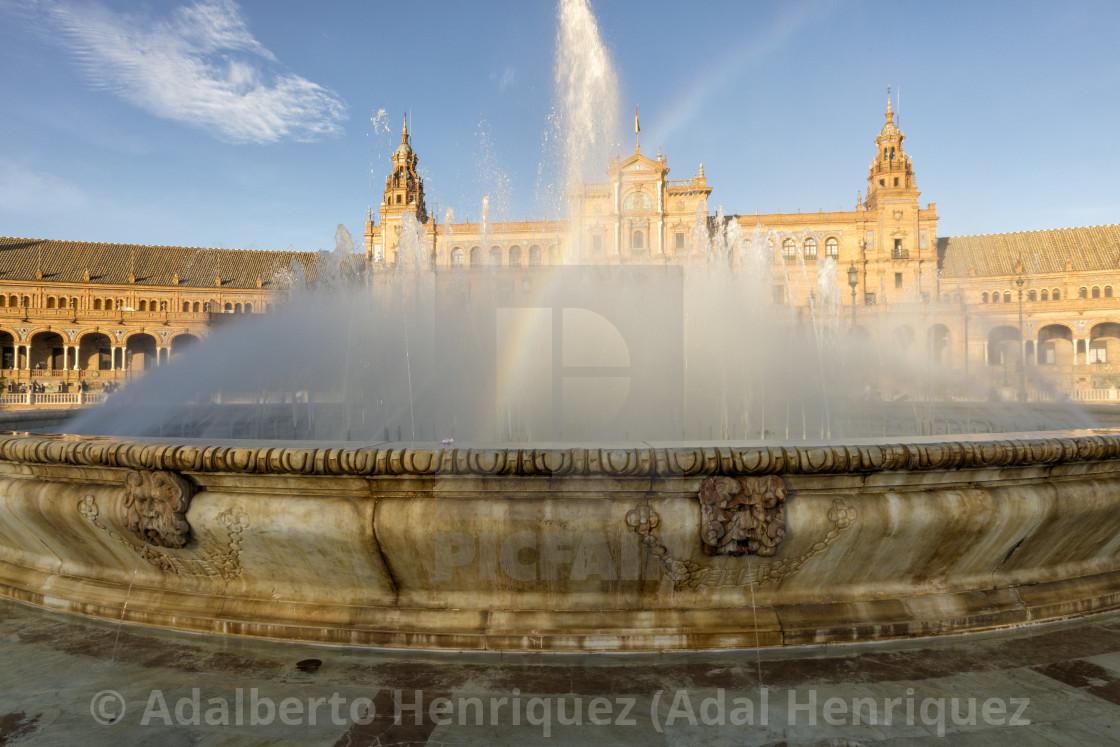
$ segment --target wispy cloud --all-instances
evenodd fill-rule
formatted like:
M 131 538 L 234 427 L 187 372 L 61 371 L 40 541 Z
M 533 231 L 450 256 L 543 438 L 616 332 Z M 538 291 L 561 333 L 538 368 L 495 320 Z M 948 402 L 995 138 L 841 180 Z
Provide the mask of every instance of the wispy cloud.
M 95 3 L 60 2 L 39 5 L 53 26 L 62 31 L 62 41 L 74 53 L 92 82 L 153 115 L 203 129 L 219 139 L 230 143 L 269 143 L 287 139 L 306 141 L 340 133 L 347 106 L 335 92 L 282 69 L 275 55 L 253 37 L 233 0 L 197 0 L 192 4 L 178 8 L 166 19 L 115 12 Z
M 516 69 L 508 65 L 500 72 L 491 72 L 490 79 L 497 84 L 499 93 L 504 94 L 508 88 L 516 82 L 517 76 Z

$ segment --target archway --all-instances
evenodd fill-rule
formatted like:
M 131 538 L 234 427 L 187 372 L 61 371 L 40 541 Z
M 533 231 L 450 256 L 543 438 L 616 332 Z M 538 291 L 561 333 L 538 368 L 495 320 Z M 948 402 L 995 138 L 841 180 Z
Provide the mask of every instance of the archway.
M 927 343 L 929 354 L 931 361 L 939 364 L 943 362 L 942 357 L 949 344 L 950 333 L 946 325 L 938 323 L 931 326 L 927 332 Z
M 126 368 L 137 373 L 156 366 L 156 341 L 154 337 L 145 333 L 138 333 L 129 337 L 126 343 L 125 352 Z
M 170 342 L 170 356 L 172 360 L 182 357 L 187 350 L 200 341 L 198 337 L 189 333 L 182 333 L 173 337 Z
M 84 370 L 112 370 L 112 344 L 108 335 L 97 332 L 84 334 L 79 340 L 78 361 L 79 367 Z
M 990 331 L 988 337 L 988 364 L 992 366 L 1005 366 L 1018 361 L 1020 357 L 1020 332 L 1018 328 L 1007 326 L 997 326 Z
M 66 347 L 62 336 L 54 332 L 45 331 L 33 334 L 30 339 L 30 367 L 35 370 L 60 371 L 64 370 L 66 366 Z
M 1074 342 L 1072 330 L 1064 325 L 1058 324 L 1048 324 L 1040 329 L 1038 335 L 1037 358 L 1037 365 L 1067 365 L 1073 362 L 1073 349 Z
M 0 367 L 4 370 L 10 370 L 18 368 L 16 340 L 12 334 L 4 331 L 0 331 Z

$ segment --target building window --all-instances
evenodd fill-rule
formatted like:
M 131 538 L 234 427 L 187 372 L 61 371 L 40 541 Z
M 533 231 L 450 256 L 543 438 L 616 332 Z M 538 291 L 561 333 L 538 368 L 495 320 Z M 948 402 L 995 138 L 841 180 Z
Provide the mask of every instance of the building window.
M 834 237 L 829 237 L 826 241 L 825 255 L 827 258 L 838 259 L 838 240 Z
M 804 258 L 808 261 L 817 259 L 817 251 L 818 247 L 816 239 L 810 237 L 805 240 L 804 245 Z
M 632 245 L 632 249 L 644 249 L 644 236 L 643 231 L 637 230 L 633 232 Z
M 895 272 L 895 288 L 899 289 L 903 287 L 903 274 L 900 272 Z
M 796 248 L 793 239 L 788 238 L 782 241 L 782 257 L 787 262 L 791 262 L 796 260 Z
M 1030 290 L 1028 293 L 1028 300 L 1033 302 L 1037 300 L 1037 292 L 1034 290 Z

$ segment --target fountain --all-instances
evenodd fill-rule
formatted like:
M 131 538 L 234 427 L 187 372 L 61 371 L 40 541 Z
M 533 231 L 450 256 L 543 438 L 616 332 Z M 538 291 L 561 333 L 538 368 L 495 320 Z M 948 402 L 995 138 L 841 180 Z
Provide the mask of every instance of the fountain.
M 892 639 L 1006 628 L 1120 607 L 1115 500 L 1120 479 L 1120 433 L 1096 429 L 1081 410 L 869 399 L 869 382 L 934 381 L 923 361 L 840 341 L 837 268 L 826 258 L 814 282 L 801 259 L 771 270 L 773 232 L 763 226 L 746 235 L 720 214 L 697 222 L 689 267 L 563 267 L 440 271 L 431 267 L 422 227 L 405 219 L 397 265 L 358 273 L 353 255 L 326 256 L 277 311 L 221 330 L 204 343 L 203 354 L 149 374 L 106 405 L 66 423 L 24 417 L 0 443 L 0 594 L 39 606 L 114 620 L 199 632 L 369 646 L 540 651 L 611 651 L 731 648 Z M 566 45 L 557 69 L 615 86 L 585 2 L 562 0 L 561 40 L 578 31 L 593 64 L 575 64 Z M 806 312 L 775 302 L 774 291 L 814 291 Z M 585 100 L 567 91 L 566 119 L 582 117 Z M 566 185 L 585 156 L 569 153 Z

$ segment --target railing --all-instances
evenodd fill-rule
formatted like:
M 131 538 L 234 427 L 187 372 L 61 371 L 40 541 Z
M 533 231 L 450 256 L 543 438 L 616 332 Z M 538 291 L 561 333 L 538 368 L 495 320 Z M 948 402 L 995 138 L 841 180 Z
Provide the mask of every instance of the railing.
M 1086 390 L 1076 390 L 1071 393 L 1071 398 L 1078 401 L 1120 401 L 1120 390 L 1114 389 L 1090 389 Z
M 38 406 L 71 407 L 100 404 L 105 400 L 106 395 L 102 393 L 79 392 L 67 393 L 37 393 L 33 392 L 21 393 L 8 393 L 0 394 L 0 406 Z

